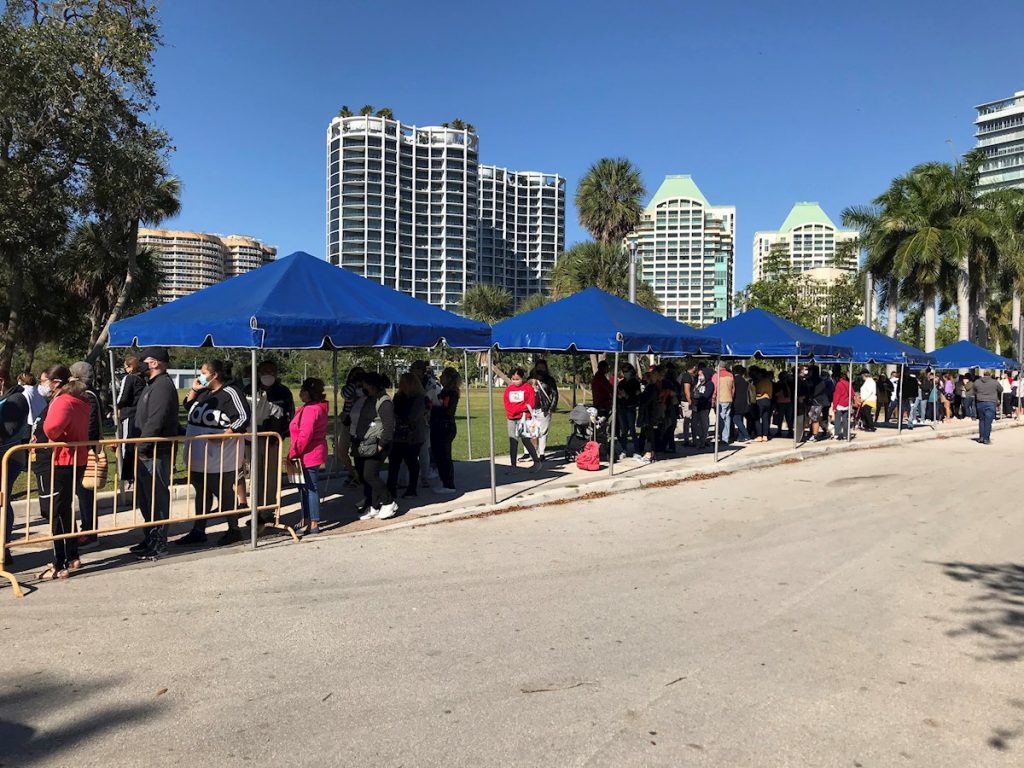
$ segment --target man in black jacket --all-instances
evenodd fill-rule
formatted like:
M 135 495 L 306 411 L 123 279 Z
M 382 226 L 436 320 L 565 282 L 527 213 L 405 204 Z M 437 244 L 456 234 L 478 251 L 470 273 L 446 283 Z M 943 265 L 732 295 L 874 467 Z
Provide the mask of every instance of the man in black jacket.
M 257 464 L 259 470 L 253 473 L 253 483 L 258 507 L 276 503 L 280 481 L 280 451 L 284 440 L 288 437 L 290 423 L 295 413 L 294 397 L 289 389 L 279 381 L 277 364 L 266 359 L 258 365 L 258 390 L 266 399 L 268 407 L 262 408 L 257 404 L 251 404 L 253 412 L 264 417 L 257 423 L 257 432 L 276 432 L 281 438 L 280 442 L 270 439 L 260 439 Z M 272 511 L 260 511 L 260 522 L 272 522 L 274 516 Z
M 169 357 L 166 348 L 153 347 L 143 351 L 142 361 L 149 374 L 146 388 L 137 407 L 134 419 L 141 438 L 162 438 L 177 437 L 179 433 L 179 409 L 176 387 L 167 372 Z M 173 442 L 139 443 L 138 458 L 137 497 L 146 522 L 156 520 L 168 520 L 170 511 L 170 494 L 169 490 L 172 468 Z M 156 559 L 167 554 L 167 525 L 147 527 L 144 540 L 130 549 L 142 559 Z
M 750 438 L 746 425 L 746 417 L 751 407 L 751 386 L 745 375 L 747 370 L 741 365 L 734 365 L 732 369 L 734 381 L 734 395 L 732 413 L 733 431 L 738 442 L 743 443 L 749 442 Z
M 30 435 L 28 420 L 30 411 L 29 403 L 22 388 L 10 374 L 9 369 L 3 368 L 0 371 L 0 458 L 10 448 L 27 442 Z M 10 502 L 15 482 L 20 474 L 24 471 L 27 458 L 27 452 L 15 452 L 8 461 L 7 487 L 4 494 L 4 500 L 6 507 L 5 542 L 10 542 L 14 526 L 14 513 Z M 3 551 L 3 561 L 5 565 L 10 561 L 6 547 Z

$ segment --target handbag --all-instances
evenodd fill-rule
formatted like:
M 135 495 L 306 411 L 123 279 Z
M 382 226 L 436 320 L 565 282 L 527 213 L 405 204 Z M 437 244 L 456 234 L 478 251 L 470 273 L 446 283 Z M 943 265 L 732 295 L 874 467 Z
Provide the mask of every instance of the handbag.
M 99 490 L 106 486 L 108 475 L 108 460 L 105 451 L 97 451 L 90 450 L 87 455 L 87 460 L 86 467 L 81 480 L 81 484 L 83 488 L 95 490 Z
M 287 480 L 293 485 L 303 487 L 306 483 L 305 476 L 302 463 L 300 459 L 288 459 L 286 466 Z
M 517 426 L 517 432 L 521 437 L 533 439 L 539 437 L 540 431 L 540 426 L 534 415 L 525 413 L 521 416 Z

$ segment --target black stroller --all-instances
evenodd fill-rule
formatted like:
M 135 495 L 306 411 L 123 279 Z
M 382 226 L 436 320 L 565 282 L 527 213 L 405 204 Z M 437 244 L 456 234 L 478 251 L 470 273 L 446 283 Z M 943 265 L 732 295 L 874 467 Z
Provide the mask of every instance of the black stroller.
M 599 414 L 595 408 L 579 404 L 570 411 L 569 416 L 571 431 L 566 443 L 566 462 L 573 462 L 583 449 L 587 442 L 595 441 L 599 444 L 601 459 L 607 460 L 609 453 L 609 418 Z

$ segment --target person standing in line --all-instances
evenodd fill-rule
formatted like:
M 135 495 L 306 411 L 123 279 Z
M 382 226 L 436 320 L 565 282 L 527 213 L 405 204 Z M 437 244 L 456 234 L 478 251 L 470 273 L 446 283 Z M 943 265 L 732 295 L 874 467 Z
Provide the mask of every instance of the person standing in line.
M 609 374 L 609 365 L 607 360 L 600 360 L 591 381 L 592 406 L 604 417 L 611 413 L 613 402 L 613 386 Z
M 635 368 L 628 362 L 622 366 L 621 379 L 618 386 L 617 419 L 617 434 L 623 446 L 632 445 L 634 453 L 638 453 L 637 446 L 638 435 L 637 424 L 639 401 L 642 388 L 642 383 L 637 377 Z M 540 451 L 542 458 L 544 451 Z
M 535 393 L 532 386 L 525 379 L 526 373 L 520 366 L 511 371 L 509 383 L 504 392 L 503 399 L 507 422 L 507 430 L 512 467 L 517 467 L 517 445 L 521 438 L 522 442 L 533 462 L 531 470 L 535 471 L 540 468 L 540 459 L 528 435 L 522 435 L 520 425 L 523 417 L 532 415 L 535 405 Z M 602 361 L 606 370 L 608 365 Z M 594 375 L 596 380 L 600 373 Z
M 99 396 L 93 387 L 94 369 L 87 361 L 80 361 L 73 364 L 70 369 L 72 376 L 85 385 L 83 396 L 90 406 L 89 417 L 88 441 L 95 443 L 103 439 L 102 429 L 101 406 Z M 76 494 L 79 508 L 80 532 L 95 530 L 98 524 L 98 513 L 95 502 L 95 489 L 87 487 L 83 484 L 84 476 L 78 476 L 77 481 Z M 78 539 L 79 549 L 96 544 L 99 537 L 95 534 L 87 535 L 83 533 Z M 100 446 L 89 449 L 97 453 L 104 451 Z
M 832 399 L 832 406 L 836 438 L 840 440 L 846 440 L 849 434 L 850 427 L 851 385 L 846 372 L 841 370 L 837 374 L 836 383 Z
M 1012 416 L 1013 412 L 1012 397 L 1012 379 L 1005 371 L 1000 374 L 999 384 L 1001 389 L 1001 397 L 1002 407 L 1000 417 L 1007 417 Z
M 89 426 L 89 404 L 85 397 L 85 383 L 72 376 L 68 368 L 62 365 L 55 365 L 46 372 L 51 388 L 51 402 L 44 421 L 44 430 L 48 441 L 58 443 L 78 443 L 87 441 Z M 77 478 L 84 473 L 88 451 L 87 446 L 55 447 L 53 475 L 54 495 L 54 509 L 52 517 L 52 536 L 61 536 L 75 532 L 72 503 Z M 81 567 L 77 543 L 74 537 L 54 539 L 53 546 L 53 562 L 37 577 L 42 581 L 68 578 L 71 571 Z
M 974 377 L 969 373 L 964 375 L 963 380 L 964 404 L 964 416 L 972 420 L 977 419 L 976 400 L 974 393 Z
M 118 417 L 121 421 L 117 426 L 117 436 L 126 439 L 139 437 L 134 418 L 139 403 L 146 387 L 145 380 L 141 374 L 141 362 L 137 356 L 129 355 L 123 360 L 125 375 L 121 381 L 116 400 Z M 123 444 L 118 451 L 118 457 L 120 461 L 119 477 L 126 490 L 135 479 L 135 467 L 137 459 L 137 444 Z
M 895 420 L 899 403 L 898 399 L 899 397 L 899 374 L 897 370 L 893 370 L 888 377 L 889 385 L 888 389 L 889 395 L 886 410 L 886 422 Z
M 31 436 L 30 418 L 31 414 L 31 405 L 22 385 L 15 383 L 8 368 L 0 368 L 0 458 L 13 447 L 28 443 Z M 26 467 L 28 451 L 20 451 L 12 454 L 7 463 L 8 467 L 7 483 L 4 492 L 4 501 L 6 509 L 5 541 L 10 543 L 14 526 L 14 513 L 11 500 L 15 482 Z M 9 550 L 3 549 L 3 560 L 6 565 L 9 558 Z
M 47 399 L 40 394 L 36 376 L 29 372 L 24 372 L 18 376 L 17 380 L 22 389 L 29 407 L 29 411 L 28 422 L 30 426 L 34 426 L 36 419 L 43 411 L 47 406 Z
M 541 461 L 545 460 L 547 440 L 552 416 L 557 407 L 559 395 L 556 381 L 549 372 L 546 359 L 538 359 L 529 375 L 529 380 L 535 391 L 536 405 L 534 415 L 539 425 L 539 433 L 534 442 L 539 457 Z
M 243 509 L 235 493 L 237 478 L 244 456 L 244 436 L 251 416 L 247 399 L 229 379 L 227 366 L 220 360 L 209 360 L 201 365 L 200 373 L 185 396 L 184 405 L 188 410 L 186 438 L 194 438 L 185 445 L 185 463 L 189 470 L 189 480 L 195 489 L 195 515 L 206 515 L 212 513 L 214 497 L 218 502 L 218 512 L 235 511 L 225 517 L 229 529 L 217 540 L 217 546 L 226 546 L 243 540 L 238 521 Z M 194 520 L 192 530 L 173 543 L 183 546 L 206 543 L 207 517 Z
M 443 387 L 433 373 L 428 361 L 420 359 L 413 362 L 409 370 L 420 378 L 425 395 L 425 407 L 429 417 L 430 410 L 439 404 L 439 398 Z M 435 480 L 439 480 L 440 476 L 434 460 L 434 453 L 431 443 L 431 434 L 428 428 L 424 443 L 421 449 L 421 483 L 423 487 L 430 488 Z
M 405 498 L 417 496 L 420 468 L 420 450 L 426 437 L 427 424 L 426 401 L 420 378 L 413 373 L 405 372 L 399 378 L 397 390 L 392 400 L 395 422 L 395 430 L 388 457 L 387 487 L 393 498 L 397 496 L 399 475 L 403 463 L 407 469 L 408 481 L 404 494 Z
M 863 380 L 860 388 L 861 408 L 861 421 L 864 426 L 864 431 L 869 432 L 877 431 L 874 422 L 874 413 L 877 408 L 877 391 L 876 384 L 869 370 L 865 369 L 860 372 Z
M 277 503 L 281 479 L 280 472 L 280 452 L 289 434 L 289 425 L 295 413 L 294 398 L 290 389 L 280 382 L 277 364 L 271 360 L 264 360 L 257 365 L 257 395 L 259 403 L 250 405 L 250 409 L 261 417 L 257 419 L 257 432 L 274 432 L 280 437 L 279 441 L 272 438 L 259 438 L 256 467 L 252 472 L 254 490 L 259 508 Z M 259 513 L 262 522 L 273 520 L 273 512 L 265 510 Z M 241 393 L 250 399 L 250 391 Z
M 728 446 L 732 428 L 732 421 L 731 417 L 735 390 L 733 376 L 723 364 L 712 378 L 712 384 L 718 391 L 718 405 L 716 429 L 717 438 L 722 443 Z
M 356 403 L 363 395 L 362 386 L 363 368 L 355 365 L 349 372 L 341 392 L 343 401 L 341 419 L 342 426 L 340 431 L 338 444 L 336 448 L 337 453 L 336 461 L 338 457 L 349 474 L 345 483 L 345 487 L 357 487 L 362 483 L 355 469 L 351 454 L 351 429 L 352 425 L 351 414 Z
M 775 414 L 774 418 L 777 429 L 777 436 L 781 438 L 793 437 L 794 423 L 793 410 L 794 384 L 792 374 L 787 370 L 783 370 L 774 384 L 773 393 Z M 784 429 L 784 425 L 789 428 Z
M 656 433 L 664 419 L 663 409 L 664 405 L 660 393 L 660 387 L 664 373 L 663 369 L 655 368 L 647 373 L 645 387 L 638 399 L 637 425 L 639 432 L 637 448 L 634 458 L 638 460 L 643 464 L 649 464 L 655 460 L 656 442 Z
M 772 408 L 773 382 L 771 372 L 759 367 L 750 369 L 753 381 L 754 405 L 756 416 L 756 433 L 755 442 L 767 442 L 770 438 Z
M 732 415 L 733 427 L 739 443 L 746 443 L 750 441 L 750 435 L 746 428 L 746 417 L 752 406 L 752 388 L 746 377 L 746 369 L 738 364 L 733 366 L 732 370 L 734 386 L 734 391 Z
M 288 460 L 301 463 L 304 482 L 299 488 L 302 516 L 299 526 L 304 536 L 319 534 L 320 516 L 319 468 L 325 464 L 328 457 L 327 437 L 329 408 L 324 391 L 324 382 L 317 378 L 307 378 L 302 383 L 299 394 L 301 404 L 288 425 L 290 437 Z
M 389 453 L 394 438 L 395 426 L 394 406 L 386 391 L 389 382 L 383 375 L 372 371 L 364 374 L 363 385 L 366 396 L 353 411 L 353 449 L 355 453 L 355 466 L 363 481 L 365 509 L 359 520 L 388 519 L 397 515 L 398 507 L 380 475 L 382 463 Z
M 696 365 L 693 361 L 688 361 L 679 377 L 680 397 L 680 413 L 682 421 L 682 432 L 684 445 L 692 447 L 695 443 L 693 425 L 693 388 L 695 383 Z
M 1002 390 L 998 381 L 991 376 L 989 371 L 983 370 L 973 383 L 973 388 L 979 425 L 979 436 L 975 441 L 981 444 L 991 444 L 991 432 Z
M 714 385 L 711 374 L 707 368 L 701 366 L 697 371 L 696 379 L 693 390 L 694 433 L 695 448 L 702 450 L 707 447 L 709 439 L 717 439 L 717 435 L 710 437 L 710 413 L 714 404 Z
M 429 415 L 430 430 L 430 441 L 441 486 L 433 488 L 434 493 L 449 494 L 456 490 L 454 480 L 454 462 L 452 456 L 452 446 L 457 433 L 456 416 L 461 395 L 461 377 L 456 368 L 448 367 L 443 370 L 439 380 L 441 389 L 436 398 L 436 405 L 432 405 Z

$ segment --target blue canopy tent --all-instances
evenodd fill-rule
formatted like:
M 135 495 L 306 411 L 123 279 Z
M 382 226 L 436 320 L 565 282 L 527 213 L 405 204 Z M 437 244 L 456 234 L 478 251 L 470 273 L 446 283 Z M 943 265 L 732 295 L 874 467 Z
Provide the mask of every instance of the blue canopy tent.
M 688 354 L 719 355 L 722 347 L 720 339 L 704 331 L 700 331 L 653 311 L 608 293 L 596 287 L 591 287 L 572 295 L 496 324 L 492 329 L 492 349 L 511 351 L 531 351 L 609 353 L 614 355 L 612 424 L 609 472 L 614 473 L 615 438 L 617 411 L 617 378 L 620 353 L 684 355 Z M 491 432 L 491 461 L 492 501 L 496 502 L 496 484 L 494 458 L 492 417 Z
M 109 346 L 221 347 L 251 349 L 251 365 L 255 372 L 257 349 L 334 349 L 335 407 L 337 413 L 337 349 L 363 347 L 432 347 L 443 341 L 451 347 L 481 350 L 490 347 L 491 329 L 484 323 L 466 319 L 351 273 L 301 251 L 270 264 L 111 325 Z M 252 420 L 253 466 L 257 459 L 256 423 Z M 257 376 L 252 376 L 252 402 L 257 398 Z M 256 546 L 256 525 L 252 525 L 252 545 Z M 256 496 L 254 492 L 252 515 L 256 519 Z
M 851 361 L 859 363 L 892 364 L 901 366 L 898 387 L 902 390 L 905 366 L 916 367 L 934 366 L 936 361 L 934 356 L 863 325 L 858 325 L 830 337 L 834 342 L 850 346 L 854 352 Z M 900 434 L 902 430 L 903 397 L 902 391 L 897 392 L 898 416 L 897 430 Z
M 935 368 L 944 369 L 979 368 L 1011 371 L 1019 368 L 1018 362 L 996 354 L 965 339 L 933 351 Z
M 797 369 L 801 360 L 813 360 L 850 361 L 852 353 L 851 348 L 759 308 L 754 308 L 703 329 L 708 333 L 722 338 L 723 356 L 741 358 L 757 357 L 794 359 L 794 383 L 798 377 Z M 798 413 L 798 401 L 793 397 L 793 420 L 794 448 L 799 444 Z

